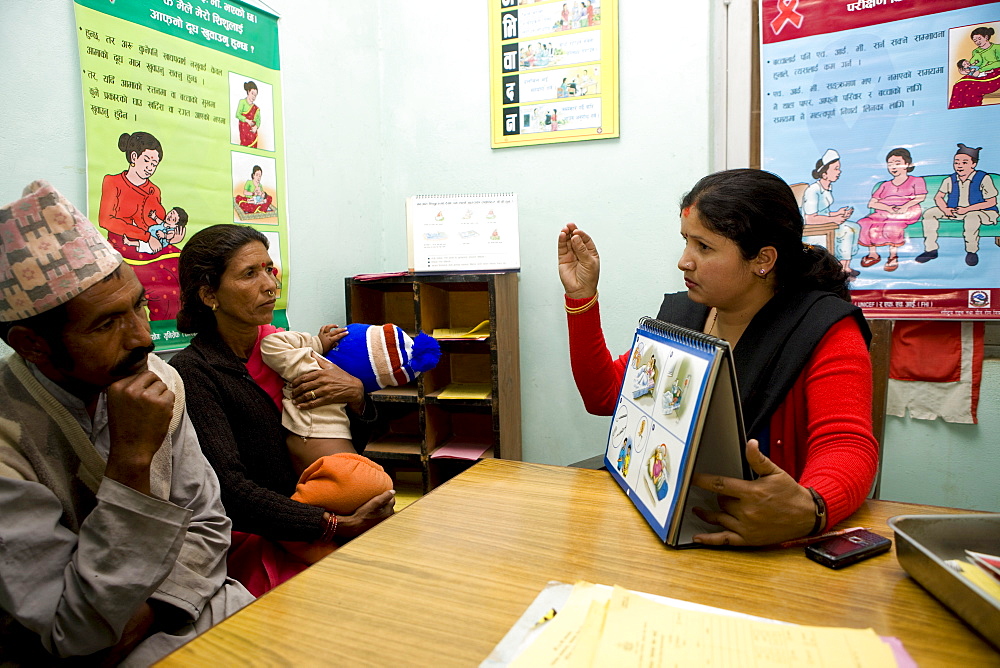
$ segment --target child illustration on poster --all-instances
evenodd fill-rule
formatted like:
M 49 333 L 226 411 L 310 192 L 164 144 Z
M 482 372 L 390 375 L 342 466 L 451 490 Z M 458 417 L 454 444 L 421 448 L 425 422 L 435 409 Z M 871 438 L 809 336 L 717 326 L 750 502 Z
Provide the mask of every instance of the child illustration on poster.
M 156 137 L 147 132 L 122 133 L 118 142 L 118 149 L 125 154 L 129 166 L 120 173 L 108 174 L 103 178 L 98 224 L 108 232 L 108 240 L 132 267 L 148 294 L 150 320 L 173 320 L 180 307 L 180 292 L 178 278 L 178 258 L 180 250 L 176 245 L 184 236 L 183 226 L 174 225 L 168 241 L 165 235 L 157 235 L 155 228 L 167 215 L 161 200 L 161 190 L 150 180 L 163 158 L 163 149 Z

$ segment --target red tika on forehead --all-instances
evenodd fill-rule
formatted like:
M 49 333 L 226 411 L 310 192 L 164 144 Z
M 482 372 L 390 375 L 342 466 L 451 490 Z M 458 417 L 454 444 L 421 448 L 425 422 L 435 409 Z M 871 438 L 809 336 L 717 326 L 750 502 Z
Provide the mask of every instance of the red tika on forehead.
M 689 217 L 690 213 L 692 207 L 689 205 L 683 209 L 682 214 L 685 217 Z

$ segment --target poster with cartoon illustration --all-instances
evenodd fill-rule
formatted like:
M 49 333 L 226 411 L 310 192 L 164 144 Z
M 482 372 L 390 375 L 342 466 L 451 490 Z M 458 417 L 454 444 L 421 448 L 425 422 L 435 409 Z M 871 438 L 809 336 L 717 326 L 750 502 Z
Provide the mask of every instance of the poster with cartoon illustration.
M 711 379 L 711 369 L 716 360 L 716 348 L 708 346 L 691 345 L 689 341 L 641 326 L 636 334 L 611 427 L 606 454 L 606 465 L 618 482 L 630 492 L 630 497 L 658 532 L 665 535 L 671 522 L 681 483 L 688 467 L 693 466 L 690 455 L 706 403 L 704 399 Z
M 75 4 L 84 101 L 89 217 L 136 272 L 148 295 L 152 335 L 158 351 L 182 348 L 192 337 L 176 330 L 176 316 L 179 309 L 178 259 L 187 239 L 211 224 L 229 221 L 252 225 L 275 237 L 270 250 L 275 264 L 284 268 L 283 286 L 274 315 L 276 325 L 286 326 L 288 273 L 281 101 L 276 16 L 235 0 L 212 7 L 199 3 L 152 0 L 77 0 Z
M 831 250 L 851 277 L 852 299 L 870 317 L 901 319 L 1000 319 L 1000 269 L 1000 230 L 997 199 L 1000 186 L 1000 147 L 994 127 L 1000 119 L 1000 3 L 976 0 L 859 0 L 831 3 L 820 0 L 761 0 L 761 117 L 762 167 L 779 175 L 791 185 L 805 220 L 805 243 L 822 245 Z
M 491 144 L 493 148 L 619 137 L 617 41 L 617 0 L 589 0 L 561 3 L 546 2 L 536 3 L 523 0 L 489 0 L 491 118 Z

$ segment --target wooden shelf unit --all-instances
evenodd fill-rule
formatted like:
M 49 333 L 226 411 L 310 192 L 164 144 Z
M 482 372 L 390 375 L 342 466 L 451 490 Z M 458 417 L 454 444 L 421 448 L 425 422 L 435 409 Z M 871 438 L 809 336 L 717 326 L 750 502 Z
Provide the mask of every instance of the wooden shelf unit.
M 429 334 L 436 328 L 472 328 L 484 320 L 490 321 L 489 336 L 484 340 L 440 341 L 442 356 L 437 366 L 406 386 L 378 391 L 370 395 L 378 404 L 380 425 L 364 453 L 391 469 L 419 470 L 425 492 L 471 464 L 458 459 L 431 459 L 432 452 L 452 439 L 492 444 L 482 457 L 521 460 L 520 385 L 518 315 L 518 273 L 512 272 L 462 274 L 412 274 L 362 281 L 350 277 L 345 280 L 348 323 L 395 324 L 414 337 L 419 330 Z M 438 396 L 451 384 L 489 384 L 490 396 L 484 399 L 451 399 Z

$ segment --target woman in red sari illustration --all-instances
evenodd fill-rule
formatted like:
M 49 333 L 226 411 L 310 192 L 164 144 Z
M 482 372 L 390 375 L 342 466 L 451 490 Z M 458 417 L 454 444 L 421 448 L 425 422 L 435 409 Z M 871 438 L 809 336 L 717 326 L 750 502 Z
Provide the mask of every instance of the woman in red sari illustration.
M 156 170 L 163 156 L 161 144 L 152 134 L 146 132 L 122 133 L 117 146 L 126 156 L 128 167 L 120 173 L 106 175 L 103 180 L 98 222 L 108 233 L 108 240 L 131 266 L 148 293 L 150 320 L 173 320 L 181 304 L 177 272 L 179 249 L 171 243 L 164 243 L 148 229 L 166 215 L 161 199 L 160 189 L 149 180 Z M 140 243 L 149 253 L 139 249 Z
M 267 212 L 270 208 L 273 199 L 271 195 L 265 192 L 261 183 L 262 177 L 262 168 L 258 165 L 254 165 L 252 169 L 251 179 L 245 183 L 243 194 L 235 196 L 235 200 L 241 210 L 248 214 Z
M 240 145 L 254 148 L 258 148 L 258 133 L 261 123 L 261 112 L 255 101 L 258 95 L 258 87 L 254 81 L 246 81 L 243 86 L 246 93 L 246 98 L 239 100 L 236 116 L 239 131 Z
M 957 67 L 962 76 L 953 86 L 948 108 L 952 109 L 982 106 L 984 96 L 1000 90 L 1000 46 L 991 42 L 995 32 L 992 27 L 980 26 L 971 31 L 971 39 L 976 46 L 969 59 L 958 60 Z

